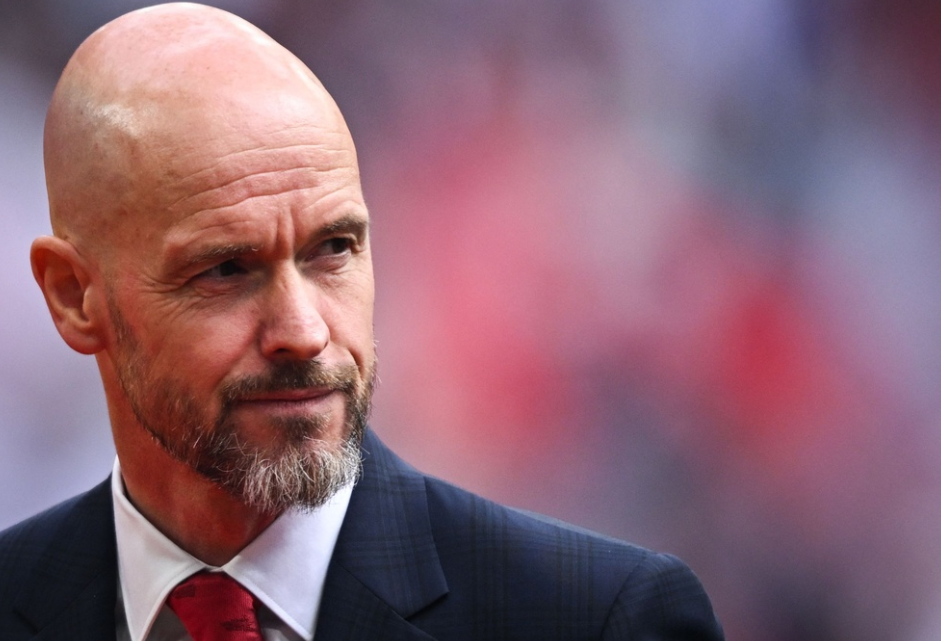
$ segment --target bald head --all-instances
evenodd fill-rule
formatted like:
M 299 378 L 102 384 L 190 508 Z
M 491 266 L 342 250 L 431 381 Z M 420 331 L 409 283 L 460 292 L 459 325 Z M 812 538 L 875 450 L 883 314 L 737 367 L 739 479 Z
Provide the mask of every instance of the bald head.
M 186 180 L 192 177 L 188 161 L 217 152 L 222 155 L 286 142 L 296 127 L 320 127 L 329 135 L 350 138 L 344 122 L 333 100 L 303 63 L 256 27 L 225 11 L 191 3 L 174 3 L 147 8 L 124 15 L 96 31 L 75 52 L 56 87 L 47 116 L 44 145 L 46 175 L 53 232 L 89 253 L 103 252 L 114 244 L 113 232 L 129 222 L 136 227 L 143 217 L 153 216 L 186 195 Z M 343 143 L 354 153 L 351 139 Z
M 367 216 L 352 139 L 335 103 L 308 69 L 288 52 L 250 24 L 222 11 L 192 4 L 170 4 L 131 13 L 103 27 L 84 42 L 66 67 L 50 106 L 45 134 L 45 159 L 54 236 L 37 237 L 31 248 L 32 269 L 61 336 L 77 352 L 96 355 L 126 490 L 144 515 L 187 550 L 221 566 L 289 505 L 317 506 L 355 477 L 375 363 L 372 325 L 374 289 Z

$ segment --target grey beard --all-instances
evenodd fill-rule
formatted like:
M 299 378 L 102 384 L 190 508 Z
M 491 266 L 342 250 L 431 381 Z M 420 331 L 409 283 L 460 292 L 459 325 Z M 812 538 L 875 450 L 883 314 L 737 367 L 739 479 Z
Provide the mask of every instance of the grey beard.
M 224 489 L 247 505 L 263 513 L 277 513 L 290 508 L 312 510 L 322 505 L 343 487 L 356 482 L 361 471 L 360 445 L 365 427 L 351 429 L 349 436 L 336 447 L 313 436 L 305 436 L 299 441 L 290 443 L 277 457 L 267 456 L 257 450 L 243 448 L 236 433 L 230 432 L 211 443 L 208 456 L 194 466 L 195 470 Z
M 356 481 L 361 471 L 360 445 L 365 432 L 375 378 L 374 363 L 361 379 L 355 365 L 327 371 L 317 360 L 276 364 L 267 375 L 239 379 L 222 390 L 222 405 L 218 418 L 211 424 L 205 420 L 204 407 L 172 380 L 152 378 L 147 371 L 137 340 L 115 305 L 109 305 L 120 349 L 116 363 L 119 382 L 140 425 L 172 456 L 249 506 L 265 513 L 278 513 L 288 508 L 313 509 L 323 504 L 341 488 Z M 269 454 L 240 440 L 236 426 L 230 422 L 231 407 L 244 395 L 257 392 L 304 388 L 322 385 L 341 392 L 346 396 L 345 439 L 335 445 L 321 438 L 327 419 L 322 415 L 277 421 L 281 443 Z
M 365 432 L 373 386 L 373 377 L 371 372 L 363 389 L 356 389 L 356 370 L 351 367 L 327 373 L 314 361 L 281 366 L 262 382 L 256 380 L 242 381 L 224 390 L 223 409 L 216 427 L 200 444 L 177 442 L 176 447 L 163 445 L 171 454 L 251 507 L 267 513 L 278 512 L 288 508 L 313 509 L 320 506 L 343 487 L 356 482 L 361 470 L 360 446 Z M 319 438 L 325 427 L 326 417 L 322 415 L 276 421 L 284 443 L 276 456 L 267 455 L 254 448 L 245 447 L 228 419 L 234 399 L 250 391 L 288 389 L 318 385 L 332 385 L 346 395 L 345 439 L 336 445 Z

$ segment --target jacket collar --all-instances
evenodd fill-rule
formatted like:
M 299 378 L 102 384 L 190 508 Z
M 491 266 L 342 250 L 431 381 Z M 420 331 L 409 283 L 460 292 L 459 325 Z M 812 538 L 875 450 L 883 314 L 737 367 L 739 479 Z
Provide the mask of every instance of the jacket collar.
M 373 639 L 427 639 L 431 638 L 407 622 L 409 618 L 447 594 L 448 588 L 439 560 L 431 529 L 424 477 L 397 457 L 369 430 L 363 442 L 363 475 L 353 492 L 347 513 L 327 576 L 320 612 L 316 638 Z

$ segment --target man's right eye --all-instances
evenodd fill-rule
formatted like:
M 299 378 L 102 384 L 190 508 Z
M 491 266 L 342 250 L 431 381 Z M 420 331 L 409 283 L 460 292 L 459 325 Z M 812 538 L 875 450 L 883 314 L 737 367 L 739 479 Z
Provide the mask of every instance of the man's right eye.
M 221 263 L 200 273 L 198 277 L 205 278 L 227 278 L 232 276 L 246 273 L 246 270 L 234 260 L 229 260 Z

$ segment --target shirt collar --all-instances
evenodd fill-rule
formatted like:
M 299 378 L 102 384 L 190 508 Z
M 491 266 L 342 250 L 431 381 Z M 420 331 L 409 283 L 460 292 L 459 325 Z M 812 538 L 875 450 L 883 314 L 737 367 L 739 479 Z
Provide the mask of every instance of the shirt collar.
M 112 475 L 112 484 L 118 557 L 119 581 L 131 641 L 144 640 L 172 588 L 192 574 L 203 569 L 222 570 L 240 582 L 285 623 L 307 641 L 312 641 L 327 570 L 352 491 L 352 485 L 346 486 L 320 508 L 309 511 L 289 510 L 276 519 L 266 530 L 221 568 L 209 566 L 180 548 L 166 537 L 133 506 L 125 494 L 118 460 L 116 458 Z

